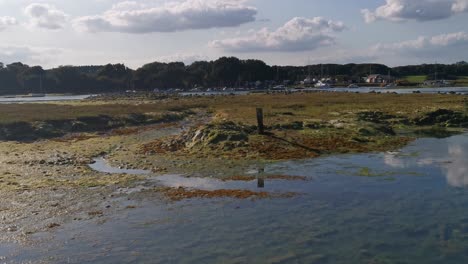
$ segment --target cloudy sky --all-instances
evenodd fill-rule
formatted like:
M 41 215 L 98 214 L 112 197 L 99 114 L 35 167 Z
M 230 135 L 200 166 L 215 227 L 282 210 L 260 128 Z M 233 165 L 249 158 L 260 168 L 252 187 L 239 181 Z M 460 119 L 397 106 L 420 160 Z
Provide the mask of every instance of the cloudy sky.
M 374 62 L 397 65 L 440 62 L 449 63 L 468 59 L 468 0 L 256 0 L 140 0 L 136 1 L 102 0 L 0 0 L 0 61 L 6 63 L 21 61 L 32 65 L 39 64 L 48 68 L 60 65 L 84 65 L 122 62 L 131 67 L 135 68 L 152 61 L 183 61 L 189 64 L 195 60 L 209 60 L 224 56 L 261 59 L 270 64 L 289 65 L 304 65 L 308 63 L 323 63 Z

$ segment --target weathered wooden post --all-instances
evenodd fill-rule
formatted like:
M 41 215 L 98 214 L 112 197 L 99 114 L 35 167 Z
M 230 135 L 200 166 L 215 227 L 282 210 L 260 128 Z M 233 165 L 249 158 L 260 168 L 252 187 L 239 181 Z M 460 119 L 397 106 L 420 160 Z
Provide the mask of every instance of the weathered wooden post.
M 258 129 L 258 133 L 261 135 L 263 135 L 265 131 L 264 130 L 264 123 L 263 110 L 262 108 L 258 108 L 256 109 L 257 117 Z

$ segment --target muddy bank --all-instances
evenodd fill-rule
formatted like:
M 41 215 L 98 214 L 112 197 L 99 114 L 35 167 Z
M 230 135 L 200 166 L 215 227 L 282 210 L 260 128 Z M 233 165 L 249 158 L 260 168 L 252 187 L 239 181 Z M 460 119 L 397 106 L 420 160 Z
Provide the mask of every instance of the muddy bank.
M 150 124 L 164 123 L 180 121 L 193 112 L 182 112 L 172 113 L 168 112 L 163 114 L 132 114 L 119 117 L 114 117 L 103 115 L 98 116 L 82 117 L 74 119 L 42 121 L 38 122 L 15 122 L 7 124 L 0 124 L 0 141 L 10 140 L 21 141 L 32 141 L 40 139 L 46 139 L 60 137 L 70 133 L 97 132 L 101 132 L 124 127 L 149 125 Z

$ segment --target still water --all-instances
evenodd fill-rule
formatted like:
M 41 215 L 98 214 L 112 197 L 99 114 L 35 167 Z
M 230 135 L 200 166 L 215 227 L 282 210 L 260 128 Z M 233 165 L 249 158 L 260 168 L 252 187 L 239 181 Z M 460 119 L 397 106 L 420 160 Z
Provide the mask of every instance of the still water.
M 13 103 L 23 103 L 40 102 L 44 102 L 65 101 L 71 101 L 82 100 L 91 97 L 91 95 L 62 95 L 58 96 L 50 95 L 46 95 L 48 96 L 40 97 L 0 97 L 0 103 L 6 103 L 4 104 Z
M 451 263 L 468 263 L 468 173 L 468 134 L 442 139 L 420 139 L 397 152 L 331 156 L 317 159 L 277 163 L 268 165 L 265 169 L 266 173 L 306 176 L 308 180 L 297 182 L 266 179 L 264 191 L 277 192 L 296 192 L 301 194 L 288 199 L 243 200 L 227 199 L 196 199 L 179 202 L 163 202 L 148 198 L 140 201 L 136 209 L 122 210 L 108 221 L 91 220 L 74 222 L 62 227 L 52 234 L 50 241 L 36 248 L 24 248 L 19 255 L 5 259 L 18 261 L 39 260 L 55 263 L 237 263 Z M 182 186 L 203 189 L 232 188 L 257 189 L 256 182 L 225 182 L 214 179 L 166 175 L 154 178 L 155 183 L 175 187 Z

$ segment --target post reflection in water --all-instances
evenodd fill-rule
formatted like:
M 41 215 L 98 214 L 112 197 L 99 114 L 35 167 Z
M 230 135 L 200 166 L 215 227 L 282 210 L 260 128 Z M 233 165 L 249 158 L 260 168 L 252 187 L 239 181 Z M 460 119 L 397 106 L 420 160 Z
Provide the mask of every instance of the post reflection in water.
M 265 188 L 265 175 L 264 177 L 265 172 L 265 168 L 266 167 L 262 166 L 258 169 L 257 180 L 257 188 Z
M 257 179 L 257 187 L 260 188 L 264 188 L 265 186 L 265 181 L 263 177 L 259 176 Z

